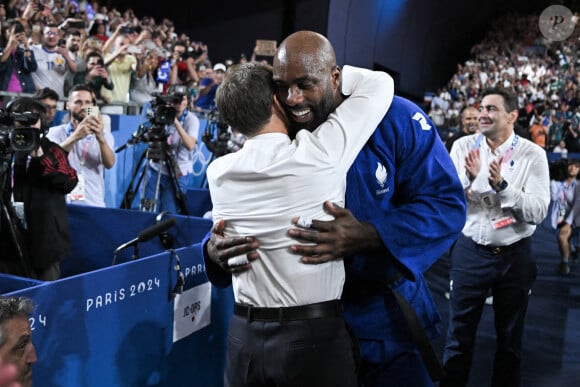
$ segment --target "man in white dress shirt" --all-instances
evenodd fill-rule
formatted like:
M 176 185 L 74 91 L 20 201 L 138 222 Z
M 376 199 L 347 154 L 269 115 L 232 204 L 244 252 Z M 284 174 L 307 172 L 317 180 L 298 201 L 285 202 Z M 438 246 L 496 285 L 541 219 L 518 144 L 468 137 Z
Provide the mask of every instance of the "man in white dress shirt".
M 474 342 L 483 307 L 490 288 L 492 293 L 497 342 L 493 371 L 492 386 L 520 386 L 522 337 L 530 290 L 535 281 L 537 269 L 532 249 L 531 237 L 537 227 L 546 217 L 550 200 L 550 183 L 548 162 L 545 151 L 537 145 L 515 134 L 514 125 L 518 116 L 517 98 L 513 92 L 500 88 L 485 90 L 479 109 L 478 121 L 481 133 L 462 137 L 454 143 L 450 153 L 465 191 L 467 200 L 467 220 L 460 236 L 451 253 L 450 290 L 450 321 L 443 359 L 446 375 L 440 386 L 467 386 L 474 350 Z
M 245 255 L 229 259 L 228 265 L 252 268 L 233 274 L 235 304 L 229 332 L 225 379 L 225 386 L 245 386 L 265 384 L 307 386 L 357 386 L 355 352 L 343 318 L 340 298 L 344 282 L 344 265 L 340 259 L 318 265 L 301 265 L 297 256 L 291 253 L 289 247 L 293 242 L 287 234 L 296 213 L 304 219 L 330 219 L 321 206 L 327 199 L 343 207 L 346 184 L 346 172 L 385 114 L 393 98 L 393 81 L 387 74 L 347 66 L 341 71 L 334 63 L 332 79 L 326 85 L 310 85 L 324 93 L 340 93 L 351 96 L 313 132 L 301 129 L 294 140 L 290 140 L 282 107 L 274 96 L 275 88 L 270 67 L 262 64 L 248 63 L 232 67 L 217 92 L 216 101 L 222 120 L 248 138 L 241 150 L 218 158 L 209 165 L 207 175 L 213 206 L 214 221 L 226 220 L 225 236 L 254 235 L 260 242 L 260 259 L 247 263 Z M 320 71 L 330 71 L 325 68 L 326 58 L 319 63 Z M 302 88 L 290 88 L 287 93 L 300 93 Z M 328 43 L 326 54 L 334 57 L 334 52 Z M 304 84 L 312 81 L 305 76 Z

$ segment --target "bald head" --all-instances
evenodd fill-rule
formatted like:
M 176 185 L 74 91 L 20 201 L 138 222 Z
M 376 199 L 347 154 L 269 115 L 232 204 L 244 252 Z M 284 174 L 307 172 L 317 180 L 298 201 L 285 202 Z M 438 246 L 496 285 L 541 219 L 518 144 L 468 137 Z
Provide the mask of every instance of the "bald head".
M 310 72 L 318 72 L 328 70 L 336 66 L 336 59 L 334 50 L 327 38 L 320 34 L 312 31 L 298 31 L 288 36 L 280 45 L 274 58 L 274 65 L 284 66 L 290 63 L 299 63 Z
M 292 34 L 282 41 L 276 53 L 273 63 L 273 78 L 276 85 L 276 96 L 283 106 L 290 121 L 290 135 L 297 130 L 302 129 L 314 130 L 320 124 L 327 119 L 328 115 L 342 102 L 342 96 L 340 92 L 340 70 L 336 64 L 336 59 L 334 50 L 327 38 L 320 34 L 312 31 L 299 31 Z
M 478 116 L 479 112 L 475 107 L 470 106 L 463 109 L 461 115 L 461 123 L 462 131 L 468 134 L 472 134 L 477 132 L 479 128 L 478 120 Z

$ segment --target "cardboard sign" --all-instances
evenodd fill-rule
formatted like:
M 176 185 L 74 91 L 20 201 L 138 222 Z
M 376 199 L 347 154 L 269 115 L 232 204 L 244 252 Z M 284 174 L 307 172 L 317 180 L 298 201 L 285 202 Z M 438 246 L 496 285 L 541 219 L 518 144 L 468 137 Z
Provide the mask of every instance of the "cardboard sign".
M 265 56 L 274 56 L 276 52 L 277 48 L 277 42 L 274 40 L 256 40 L 256 55 Z

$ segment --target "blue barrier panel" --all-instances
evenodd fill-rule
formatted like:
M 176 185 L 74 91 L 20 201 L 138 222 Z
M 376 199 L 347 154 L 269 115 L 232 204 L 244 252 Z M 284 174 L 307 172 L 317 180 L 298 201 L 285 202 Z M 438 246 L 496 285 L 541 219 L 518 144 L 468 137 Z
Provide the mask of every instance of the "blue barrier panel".
M 69 225 L 71 235 L 73 255 L 61 261 L 61 272 L 63 277 L 87 272 L 112 265 L 115 249 L 121 245 L 135 239 L 141 231 L 156 224 L 156 213 L 110 208 L 98 208 L 79 205 L 68 205 Z M 174 239 L 174 248 L 188 246 L 198 242 L 202 239 L 211 227 L 212 223 L 210 220 L 176 215 L 172 217 L 176 219 L 176 225 L 167 230 L 167 234 Z M 155 237 L 149 241 L 138 244 L 138 257 L 144 257 L 159 253 L 164 250 L 159 237 Z M 117 253 L 116 262 L 120 263 L 130 260 L 134 252 L 134 248 L 130 247 Z M 163 220 L 169 218 L 164 216 Z
M 188 211 L 191 216 L 203 217 L 204 214 L 212 209 L 213 206 L 211 200 L 210 194 L 208 188 L 191 188 L 186 191 L 186 206 Z
M 217 290 L 208 283 L 199 244 L 176 250 L 185 279 L 184 291 L 172 300 L 171 294 L 178 280 L 177 259 L 173 254 L 166 252 L 137 260 L 39 285 L 7 294 L 29 296 L 36 302 L 37 308 L 31 322 L 38 361 L 34 368 L 34 385 L 46 387 L 77 386 L 97 387 L 112 386 L 222 386 L 225 361 L 226 331 L 233 304 L 231 289 Z
M 131 210 L 68 205 L 73 254 L 61 263 L 63 278 L 53 282 L 44 282 L 8 275 L 0 275 L 0 288 L 3 295 L 24 295 L 32 298 L 38 306 L 31 321 L 38 360 L 34 368 L 34 386 L 58 386 L 222 386 L 225 361 L 226 333 L 233 306 L 232 288 L 222 290 L 213 288 L 208 281 L 199 242 L 211 226 L 211 220 L 175 215 L 176 225 L 166 231 L 175 239 L 175 253 L 165 251 L 158 237 L 139 244 L 139 259 L 131 260 L 132 248 L 127 249 L 125 256 L 118 256 L 118 264 L 112 265 L 112 253 L 116 247 L 135 238 L 141 231 L 156 223 L 156 214 Z M 178 294 L 179 272 L 183 274 L 184 282 L 183 291 Z
M 548 152 L 547 155 L 548 161 L 551 162 L 556 161 L 562 159 L 562 153 Z M 566 159 L 580 159 L 580 153 L 573 153 L 569 152 L 566 156 Z

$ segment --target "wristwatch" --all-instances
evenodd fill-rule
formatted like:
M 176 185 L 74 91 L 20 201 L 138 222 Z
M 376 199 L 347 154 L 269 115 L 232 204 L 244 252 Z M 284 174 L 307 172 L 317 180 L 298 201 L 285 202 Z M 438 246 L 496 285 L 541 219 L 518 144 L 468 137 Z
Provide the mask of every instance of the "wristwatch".
M 502 179 L 502 180 L 498 185 L 494 187 L 494 190 L 499 193 L 500 192 L 504 191 L 508 186 L 508 182 L 504 179 Z

